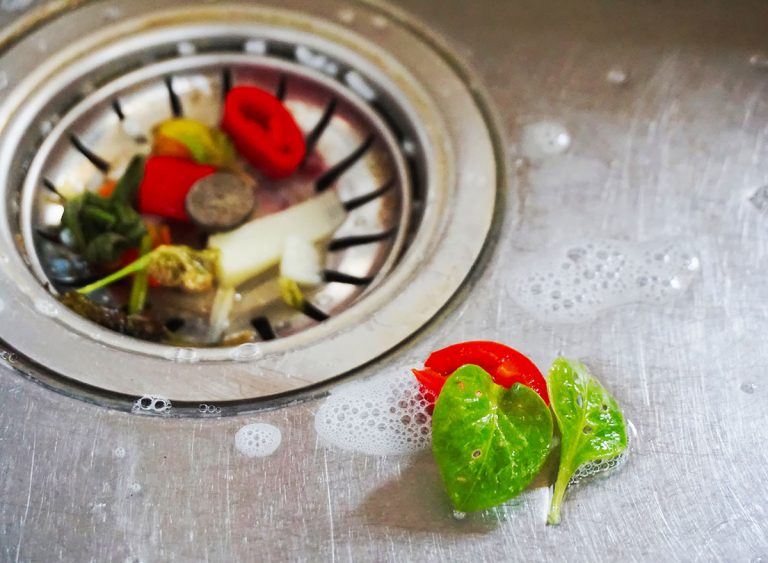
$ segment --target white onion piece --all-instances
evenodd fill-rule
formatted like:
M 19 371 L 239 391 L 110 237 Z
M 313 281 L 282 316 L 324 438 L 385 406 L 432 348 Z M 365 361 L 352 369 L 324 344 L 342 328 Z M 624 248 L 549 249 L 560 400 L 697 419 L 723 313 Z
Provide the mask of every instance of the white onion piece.
M 280 276 L 294 281 L 301 286 L 308 287 L 319 285 L 322 281 L 322 256 L 318 249 L 311 241 L 295 235 L 290 235 L 285 241 L 280 266 Z
M 329 237 L 345 220 L 346 212 L 335 190 L 330 189 L 319 195 L 282 211 L 256 219 L 232 231 L 212 235 L 209 239 L 208 247 L 220 250 L 218 278 L 220 283 L 225 286 L 234 287 L 263 272 L 279 262 L 288 237 L 294 235 L 309 241 L 319 241 Z

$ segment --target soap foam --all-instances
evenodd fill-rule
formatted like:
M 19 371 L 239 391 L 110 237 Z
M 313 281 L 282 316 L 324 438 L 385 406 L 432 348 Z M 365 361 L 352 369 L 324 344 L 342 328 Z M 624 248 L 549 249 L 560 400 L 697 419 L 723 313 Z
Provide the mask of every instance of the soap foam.
M 151 395 L 144 395 L 134 403 L 132 410 L 135 413 L 160 414 L 165 414 L 171 411 L 172 406 L 171 401 L 163 397 Z
M 321 406 L 315 417 L 315 428 L 321 439 L 331 445 L 344 449 L 372 455 L 386 455 L 410 453 L 429 447 L 431 443 L 431 420 L 428 403 L 421 395 L 419 384 L 410 373 L 399 372 L 379 375 L 368 380 L 349 383 L 336 388 Z
M 638 243 L 604 240 L 575 243 L 533 254 L 518 260 L 509 279 L 513 298 L 532 315 L 546 322 L 576 322 L 592 320 L 602 311 L 631 303 L 657 303 L 667 301 L 685 292 L 701 267 L 696 253 L 677 242 L 658 242 Z
M 276 451 L 280 444 L 282 439 L 281 431 L 276 427 L 272 425 L 264 423 L 254 423 L 241 427 L 235 435 L 234 443 L 237 450 L 244 455 L 251 458 L 258 457 L 265 457 L 270 455 Z

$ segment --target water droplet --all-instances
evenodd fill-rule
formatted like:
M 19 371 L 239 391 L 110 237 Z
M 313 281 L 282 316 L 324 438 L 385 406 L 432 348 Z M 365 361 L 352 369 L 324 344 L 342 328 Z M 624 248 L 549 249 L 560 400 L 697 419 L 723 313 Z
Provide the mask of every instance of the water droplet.
M 344 23 L 349 24 L 353 22 L 355 18 L 355 14 L 353 10 L 349 9 L 343 9 L 338 12 L 338 19 Z
M 49 120 L 44 120 L 40 125 L 40 134 L 44 136 L 47 136 L 52 130 L 54 126 L 52 122 Z
M 768 54 L 763 52 L 759 52 L 751 55 L 749 59 L 749 64 L 756 68 L 768 70 Z
M 42 314 L 46 316 L 53 317 L 57 316 L 59 312 L 59 308 L 55 303 L 48 299 L 43 298 L 39 298 L 34 301 L 34 306 L 37 311 Z
M 619 67 L 614 67 L 609 70 L 606 74 L 606 80 L 610 83 L 616 85 L 623 85 L 628 82 L 629 78 L 627 71 Z
M 452 515 L 455 520 L 459 520 L 460 521 L 465 519 L 467 515 L 467 513 L 454 510 Z
M 4 71 L 0 71 L 0 90 L 4 90 L 8 86 L 9 82 L 8 76 L 6 72 Z
M 749 382 L 745 382 L 741 384 L 740 389 L 743 392 L 749 394 L 753 394 L 755 391 L 757 387 L 754 383 Z
M 192 348 L 172 348 L 167 352 L 165 356 L 167 359 L 181 363 L 196 363 L 199 359 L 198 351 Z
M 142 490 L 142 486 L 138 483 L 133 483 L 128 486 L 129 491 L 132 493 L 137 493 L 141 491 Z
M 249 361 L 257 358 L 261 356 L 261 350 L 260 346 L 254 343 L 247 343 L 240 345 L 233 349 L 230 354 L 231 358 L 236 361 Z
M 388 25 L 388 20 L 384 16 L 380 15 L 375 15 L 371 20 L 374 27 L 378 29 L 385 29 Z
M 409 139 L 407 139 L 402 142 L 402 148 L 405 154 L 409 156 L 412 156 L 416 154 L 416 143 Z
M 526 156 L 533 158 L 539 158 L 561 154 L 567 151 L 571 144 L 571 135 L 563 125 L 557 122 L 551 121 L 542 121 L 527 125 L 523 128 L 521 140 L 521 149 Z
M 118 447 L 113 450 L 113 455 L 116 457 L 121 459 L 125 457 L 126 453 L 126 450 L 122 447 Z
M 758 188 L 748 200 L 760 211 L 764 212 L 768 212 L 768 185 Z
M 196 54 L 197 48 L 192 42 L 186 41 L 182 41 L 177 44 L 177 51 L 180 56 L 190 56 Z

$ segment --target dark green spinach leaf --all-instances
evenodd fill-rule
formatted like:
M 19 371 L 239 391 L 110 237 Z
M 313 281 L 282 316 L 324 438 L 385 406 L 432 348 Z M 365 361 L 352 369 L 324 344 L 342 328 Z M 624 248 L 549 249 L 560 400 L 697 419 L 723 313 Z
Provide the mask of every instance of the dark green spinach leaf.
M 126 249 L 137 247 L 146 233 L 146 229 L 141 216 L 132 206 L 140 185 L 144 169 L 144 157 L 136 156 L 132 160 L 110 197 L 103 197 L 95 193 L 87 192 L 66 201 L 61 224 L 72 233 L 76 251 L 80 253 L 87 262 L 94 264 L 110 263 L 118 259 Z
M 509 389 L 496 385 L 489 374 L 479 366 L 467 365 L 460 368 L 448 378 L 435 406 L 433 416 L 433 451 L 447 491 L 456 510 L 463 512 L 483 510 L 501 504 L 522 492 L 540 470 L 548 454 L 553 432 L 553 424 L 550 410 L 538 394 L 526 386 L 518 384 Z

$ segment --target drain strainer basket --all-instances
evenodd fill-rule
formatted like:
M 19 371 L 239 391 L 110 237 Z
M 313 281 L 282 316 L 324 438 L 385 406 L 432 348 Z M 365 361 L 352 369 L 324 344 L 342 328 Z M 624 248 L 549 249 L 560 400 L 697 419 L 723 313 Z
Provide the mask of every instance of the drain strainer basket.
M 479 255 L 491 226 L 499 174 L 495 138 L 484 104 L 456 61 L 434 40 L 397 13 L 370 4 L 281 2 L 279 6 L 158 1 L 92 3 L 38 22 L 33 15 L 8 37 L 0 63 L 11 85 L 0 94 L 0 261 L 0 338 L 31 366 L 67 382 L 122 396 L 160 395 L 178 401 L 205 402 L 240 401 L 283 393 L 340 375 L 371 361 L 401 343 L 431 319 L 459 288 Z M 336 189 L 347 210 L 347 218 L 329 242 L 323 285 L 309 296 L 311 306 L 301 315 L 280 303 L 274 274 L 240 288 L 230 327 L 232 333 L 253 329 L 253 341 L 235 346 L 181 347 L 148 342 L 118 334 L 80 317 L 57 302 L 56 293 L 64 290 L 56 239 L 48 236 L 61 219 L 63 192 L 93 189 L 103 176 L 121 168 L 142 147 L 153 124 L 175 115 L 217 123 L 226 90 L 238 84 L 254 84 L 281 97 L 305 134 L 312 162 L 283 188 L 287 194 Z M 170 292 L 153 302 L 153 313 L 191 339 L 210 306 L 179 320 L 185 296 Z

